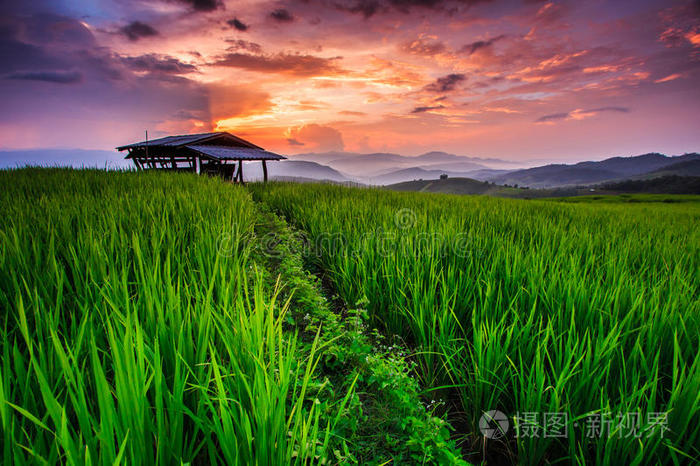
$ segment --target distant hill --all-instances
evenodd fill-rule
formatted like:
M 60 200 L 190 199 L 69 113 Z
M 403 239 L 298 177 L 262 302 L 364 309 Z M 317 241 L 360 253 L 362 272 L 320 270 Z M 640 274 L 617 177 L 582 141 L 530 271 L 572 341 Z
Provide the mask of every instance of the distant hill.
M 488 181 L 492 179 L 497 176 L 504 175 L 511 172 L 512 170 L 487 169 L 486 169 L 477 170 L 469 171 L 467 177 L 475 179 L 481 181 Z
M 330 184 L 341 185 L 351 187 L 367 187 L 367 185 L 351 181 L 342 181 L 322 180 L 310 178 L 302 177 L 275 176 L 274 176 L 270 178 L 270 181 L 288 182 L 301 183 L 318 183 L 322 184 L 325 183 Z
M 656 153 L 651 153 L 632 157 L 616 157 L 600 161 L 593 161 L 581 162 L 573 165 L 553 164 L 511 172 L 491 178 L 494 183 L 544 188 L 562 186 L 587 185 L 596 184 L 608 181 L 619 180 L 659 171 L 674 164 L 700 160 L 700 155 L 695 153 L 672 157 Z
M 542 188 L 572 185 L 586 185 L 603 181 L 616 179 L 623 176 L 613 171 L 589 167 L 580 167 L 564 165 L 546 165 L 546 166 L 512 172 L 503 175 L 495 176 L 490 180 L 498 184 L 506 184 Z
M 682 175 L 694 175 L 700 171 L 700 155 L 696 153 L 670 157 L 659 153 L 651 153 L 630 157 L 614 157 L 599 161 L 586 161 L 573 164 L 551 164 L 528 168 L 517 168 L 517 162 L 503 160 L 461 156 L 444 152 L 435 151 L 412 157 L 391 153 L 374 153 L 368 154 L 340 152 L 301 154 L 289 156 L 292 161 L 310 161 L 328 166 L 349 179 L 375 185 L 386 185 L 421 179 L 438 179 L 442 173 L 452 178 L 469 178 L 492 181 L 500 185 L 517 185 L 521 187 L 542 188 L 585 186 L 633 178 L 643 178 L 675 174 Z
M 648 173 L 648 175 L 653 176 L 678 175 L 681 176 L 700 176 L 700 158 L 694 158 L 678 162 L 668 165 Z
M 438 193 L 451 194 L 482 195 L 486 195 L 510 197 L 521 197 L 528 194 L 529 190 L 513 188 L 495 185 L 480 181 L 468 178 L 449 178 L 442 180 L 421 180 L 404 182 L 386 186 L 387 189 L 398 191 L 408 191 Z
M 515 169 L 523 167 L 522 163 L 498 159 L 491 159 L 462 156 L 437 151 L 423 154 L 413 157 L 392 153 L 374 153 L 366 154 L 346 152 L 311 153 L 288 156 L 290 160 L 302 160 L 311 161 L 329 166 L 358 180 L 378 184 L 373 178 L 403 169 L 416 168 L 427 170 L 440 170 L 444 172 L 462 173 L 482 169 L 502 169 L 506 168 Z
M 637 180 L 627 180 L 619 182 L 602 184 L 599 188 L 605 191 L 610 191 L 618 193 L 639 193 L 662 194 L 700 194 L 700 176 L 688 176 L 668 175 L 649 179 Z
M 357 177 L 370 177 L 388 169 L 398 169 L 406 166 L 408 163 L 403 156 L 396 154 L 368 154 L 338 159 L 327 162 L 327 165 L 337 170 L 342 171 Z
M 128 168 L 134 166 L 131 162 L 124 159 L 124 153 L 120 153 L 116 151 L 72 149 L 35 149 L 29 150 L 0 151 L 0 168 L 14 168 L 29 165 L 52 166 L 70 166 L 76 168 L 86 167 L 95 168 Z
M 629 193 L 664 194 L 700 194 L 700 176 L 683 176 L 671 175 L 647 179 L 627 180 L 619 182 L 605 183 L 586 188 L 563 187 L 541 189 L 527 188 L 518 188 L 502 186 L 467 178 L 450 178 L 443 180 L 421 180 L 404 182 L 386 186 L 387 189 L 398 191 L 429 192 L 434 193 L 476 195 L 485 195 L 502 197 L 527 198 L 546 198 L 596 195 L 612 195 Z
M 294 160 L 285 160 L 281 161 L 268 163 L 268 175 L 272 178 L 284 178 L 288 179 L 297 178 L 302 178 L 321 181 L 324 180 L 338 182 L 345 182 L 352 181 L 346 176 L 330 167 L 315 162 Z M 251 162 L 245 166 L 243 173 L 245 179 L 259 179 L 263 176 L 261 164 L 258 162 Z
M 440 163 L 434 163 L 423 165 L 416 165 L 416 167 L 428 170 L 440 170 L 444 172 L 463 173 L 470 173 L 478 171 L 491 171 L 497 174 L 504 174 L 514 170 L 488 168 L 483 165 L 471 162 L 444 162 Z
M 340 182 L 351 181 L 345 175 L 330 167 L 313 162 L 305 161 L 286 160 L 275 163 L 268 164 L 269 168 L 269 173 L 271 176 L 304 177 L 319 180 L 326 180 Z
M 376 185 L 389 185 L 408 181 L 419 180 L 438 180 L 442 174 L 446 174 L 451 178 L 457 177 L 464 178 L 469 178 L 471 172 L 459 172 L 439 170 L 434 170 L 416 167 L 403 169 L 389 172 L 379 176 L 370 178 L 370 183 Z

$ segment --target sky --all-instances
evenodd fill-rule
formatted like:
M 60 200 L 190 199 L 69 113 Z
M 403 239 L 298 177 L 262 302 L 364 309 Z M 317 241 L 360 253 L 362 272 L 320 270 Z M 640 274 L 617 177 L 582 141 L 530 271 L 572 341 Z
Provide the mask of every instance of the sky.
M 673 155 L 700 150 L 700 1 L 600 0 L 577 1 L 497 0 L 38 0 L 25 2 L 0 0 L 0 149 L 57 148 L 108 149 L 134 141 L 174 134 L 228 131 L 281 154 L 335 151 L 390 152 L 413 155 L 435 150 L 464 155 L 522 160 L 574 161 L 657 151 Z

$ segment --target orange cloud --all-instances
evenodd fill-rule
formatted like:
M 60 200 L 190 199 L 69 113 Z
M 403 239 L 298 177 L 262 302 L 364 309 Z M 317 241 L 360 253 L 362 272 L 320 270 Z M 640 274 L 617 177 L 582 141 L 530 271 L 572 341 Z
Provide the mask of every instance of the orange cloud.
M 537 119 L 536 123 L 552 124 L 557 121 L 572 120 L 581 120 L 589 118 L 605 112 L 620 113 L 629 113 L 629 109 L 625 107 L 599 107 L 601 108 L 587 109 L 576 109 L 569 112 L 557 113 L 543 116 Z
M 695 31 L 691 31 L 686 34 L 685 37 L 693 46 L 700 46 L 700 32 Z
M 306 54 L 297 54 L 280 52 L 276 54 L 254 54 L 237 51 L 226 54 L 212 64 L 216 66 L 238 68 L 250 71 L 305 77 L 343 74 L 344 72 L 337 64 L 338 57 L 324 58 Z
M 310 151 L 324 152 L 333 151 L 343 151 L 344 145 L 342 134 L 336 129 L 329 126 L 325 126 L 317 124 L 309 124 L 294 128 L 289 128 L 285 134 L 290 145 L 297 146 L 302 146 Z
M 485 107 L 484 109 L 485 111 L 503 113 L 509 114 L 513 114 L 522 113 L 522 112 L 517 110 L 505 107 Z
M 654 83 L 662 83 L 671 81 L 682 77 L 685 75 L 678 73 L 674 73 L 663 78 L 655 80 Z
M 208 84 L 209 106 L 211 117 L 218 125 L 221 120 L 229 119 L 234 117 L 243 118 L 255 115 L 264 114 L 270 112 L 273 108 L 273 104 L 268 93 L 250 85 L 244 86 L 232 86 L 221 83 Z
M 620 69 L 620 65 L 602 65 L 598 66 L 587 67 L 583 69 L 583 73 L 598 73 L 615 72 Z

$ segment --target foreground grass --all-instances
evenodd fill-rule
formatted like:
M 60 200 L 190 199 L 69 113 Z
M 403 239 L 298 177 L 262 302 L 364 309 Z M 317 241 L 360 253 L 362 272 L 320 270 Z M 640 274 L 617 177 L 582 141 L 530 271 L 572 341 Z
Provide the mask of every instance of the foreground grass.
M 345 320 L 324 301 L 314 280 L 302 268 L 296 240 L 283 222 L 257 207 L 246 190 L 203 177 L 169 174 L 32 169 L 0 172 L 0 306 L 1 310 L 0 417 L 3 464 L 182 464 L 256 464 L 260 465 L 399 462 L 460 464 L 446 424 L 419 404 L 417 383 L 409 377 L 409 363 L 378 348 L 365 333 L 361 310 L 349 311 Z
M 452 416 L 464 426 L 462 441 L 472 457 L 530 464 L 550 462 L 612 464 L 685 464 L 700 459 L 700 230 L 700 204 L 693 202 L 666 204 L 648 202 L 574 205 L 552 202 L 397 193 L 319 185 L 277 184 L 252 186 L 255 198 L 271 206 L 309 234 L 307 257 L 323 269 L 342 298 L 348 302 L 367 301 L 371 322 L 408 341 L 416 350 L 417 371 L 426 387 L 449 387 L 437 393 L 455 400 Z M 507 414 L 511 428 L 501 440 L 487 440 L 478 432 L 481 414 L 495 408 Z M 547 422 L 564 419 L 557 431 Z

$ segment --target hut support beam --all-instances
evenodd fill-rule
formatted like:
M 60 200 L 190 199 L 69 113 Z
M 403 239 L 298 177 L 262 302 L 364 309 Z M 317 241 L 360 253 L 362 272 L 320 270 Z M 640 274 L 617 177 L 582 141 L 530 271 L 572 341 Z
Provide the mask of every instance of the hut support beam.
M 267 182 L 268 180 L 268 173 L 267 169 L 266 162 L 265 160 L 262 160 L 262 164 L 263 172 L 264 182 Z

